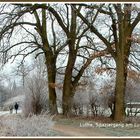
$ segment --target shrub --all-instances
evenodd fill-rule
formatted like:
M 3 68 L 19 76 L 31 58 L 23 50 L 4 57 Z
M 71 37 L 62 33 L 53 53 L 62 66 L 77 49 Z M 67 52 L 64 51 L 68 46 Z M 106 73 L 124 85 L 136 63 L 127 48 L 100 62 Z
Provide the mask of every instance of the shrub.
M 37 77 L 32 78 L 28 79 L 25 92 L 25 99 L 22 110 L 23 110 L 23 112 L 26 117 L 32 114 L 40 114 L 44 109 L 46 112 L 48 105 L 46 108 L 47 100 L 47 92 L 46 85 L 47 85 L 45 81 L 44 80 Z

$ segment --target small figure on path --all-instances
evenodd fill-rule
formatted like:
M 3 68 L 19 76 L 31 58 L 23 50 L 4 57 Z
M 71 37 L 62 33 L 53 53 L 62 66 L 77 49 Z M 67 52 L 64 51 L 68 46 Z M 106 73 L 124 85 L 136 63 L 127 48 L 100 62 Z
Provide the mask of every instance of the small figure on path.
M 19 106 L 16 101 L 14 108 L 15 106 L 16 113 L 17 115 L 17 111 Z
M 13 112 L 13 105 L 11 105 L 9 106 L 10 114 L 14 113 Z

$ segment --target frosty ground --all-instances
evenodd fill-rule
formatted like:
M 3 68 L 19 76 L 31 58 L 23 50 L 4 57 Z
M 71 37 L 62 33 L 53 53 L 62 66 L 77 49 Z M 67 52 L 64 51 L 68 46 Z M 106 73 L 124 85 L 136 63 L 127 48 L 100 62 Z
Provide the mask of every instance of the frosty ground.
M 140 135 L 140 124 L 135 122 L 131 123 L 128 121 L 124 123 L 116 123 L 112 122 L 109 118 L 99 117 L 98 118 L 94 117 L 77 117 L 65 118 L 65 117 L 61 115 L 53 116 L 54 117 L 50 116 L 44 114 L 42 115 L 25 118 L 22 115 L 22 113 L 14 114 L 16 113 L 10 114 L 8 113 L 10 112 L 1 112 L 0 115 L 0 136 L 3 137 L 15 137 L 19 136 L 26 137 L 30 136 L 41 137 L 50 137 L 48 136 L 55 137 L 59 137 L 59 136 L 64 137 L 68 136 L 71 137 L 75 136 L 84 137 L 109 137 L 113 136 L 118 137 L 139 137 Z

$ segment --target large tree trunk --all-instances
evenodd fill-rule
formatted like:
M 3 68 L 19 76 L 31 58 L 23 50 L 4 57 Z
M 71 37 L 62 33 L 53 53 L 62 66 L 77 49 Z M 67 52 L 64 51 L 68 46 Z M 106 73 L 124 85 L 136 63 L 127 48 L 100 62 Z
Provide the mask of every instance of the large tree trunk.
M 125 97 L 124 99 L 125 93 L 125 82 L 126 78 L 124 74 L 124 62 L 122 57 L 121 56 L 117 58 L 116 65 L 116 78 L 115 93 L 115 102 L 114 113 L 113 117 L 114 115 L 114 120 L 117 121 L 122 121 L 124 119 L 125 115 L 125 100 L 124 102 Z
M 114 115 L 114 120 L 117 121 L 123 121 L 125 117 L 125 96 L 127 76 L 127 67 L 129 62 L 129 58 L 131 43 L 130 39 L 132 34 L 130 22 L 130 14 L 127 13 L 127 15 L 123 17 L 122 17 L 121 13 L 118 13 L 118 17 L 120 22 L 119 25 L 119 41 L 116 46 L 116 65 L 116 77 L 115 94 L 115 98 Z M 128 6 L 129 8 L 129 5 L 125 5 L 126 7 Z
M 118 52 L 116 60 L 116 75 L 115 92 L 115 101 L 114 112 L 113 116 L 115 121 L 123 121 L 125 117 L 125 93 L 126 89 L 127 75 L 127 68 L 129 61 L 128 61 L 130 49 L 129 49 L 131 45 L 131 42 L 127 42 L 125 45 L 124 40 L 122 45 L 124 46 L 124 50 L 123 54 L 121 49 L 121 52 Z M 128 37 L 125 37 L 125 41 L 126 39 Z M 121 48 L 122 50 L 122 47 Z
M 69 116 L 73 113 L 71 111 L 73 110 L 71 110 L 74 94 L 73 90 L 72 92 L 71 82 L 68 82 L 70 81 L 66 79 L 65 82 L 64 86 L 62 87 L 64 88 L 63 91 L 63 115 L 68 116 Z
M 76 52 L 72 52 L 74 53 L 70 53 L 67 66 L 65 73 L 63 88 L 63 95 L 62 99 L 63 103 L 62 102 L 63 107 L 62 105 L 63 109 L 63 115 L 69 116 L 71 113 L 71 107 L 73 99 L 75 92 L 74 88 L 75 90 L 72 80 L 72 73 L 76 58 Z
M 56 98 L 57 98 L 56 93 L 55 87 L 56 73 L 56 58 L 55 58 L 52 56 L 49 57 L 48 55 L 50 55 L 49 53 L 47 56 L 46 62 L 48 77 L 48 84 L 49 98 L 49 109 L 51 114 L 57 114 L 58 112 Z

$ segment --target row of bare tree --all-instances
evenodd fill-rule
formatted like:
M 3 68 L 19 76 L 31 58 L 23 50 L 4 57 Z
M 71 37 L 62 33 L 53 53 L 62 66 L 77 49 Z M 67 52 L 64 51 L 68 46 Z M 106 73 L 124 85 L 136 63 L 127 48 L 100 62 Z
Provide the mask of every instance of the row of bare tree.
M 5 63 L 10 59 L 14 60 L 19 56 L 23 58 L 23 61 L 29 55 L 38 51 L 36 57 L 44 53 L 45 58 L 45 63 L 47 68 L 47 72 L 49 95 L 49 101 L 51 113 L 53 114 L 57 113 L 56 94 L 56 87 L 57 86 L 56 80 L 57 72 L 60 74 L 64 74 L 64 78 L 62 88 L 63 88 L 62 105 L 64 115 L 70 115 L 72 102 L 76 89 L 85 71 L 89 65 L 99 58 L 104 69 L 113 69 L 116 71 L 115 94 L 115 101 L 113 118 L 117 121 L 122 121 L 125 116 L 125 112 L 124 97 L 128 70 L 134 67 L 135 70 L 139 70 L 138 60 L 139 62 L 139 50 L 138 46 L 139 42 L 137 29 L 140 18 L 139 6 L 132 4 L 105 4 L 107 3 L 97 4 L 93 3 L 89 4 L 84 3 L 82 4 L 49 4 L 1 4 L 0 9 L 0 39 L 1 47 L 0 49 L 3 56 L 3 62 Z M 64 62 L 61 67 L 58 60 L 63 60 L 64 56 L 65 58 Z M 114 63 L 114 65 L 110 64 Z

